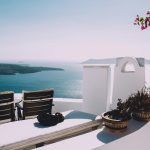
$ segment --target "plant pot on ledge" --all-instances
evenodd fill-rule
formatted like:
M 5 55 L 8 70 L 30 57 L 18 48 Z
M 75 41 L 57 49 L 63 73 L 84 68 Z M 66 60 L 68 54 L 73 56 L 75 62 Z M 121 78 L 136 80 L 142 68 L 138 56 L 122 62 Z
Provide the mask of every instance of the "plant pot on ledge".
M 137 120 L 142 121 L 150 121 L 150 111 L 139 111 L 137 112 L 133 112 L 132 117 Z
M 145 87 L 143 88 L 141 89 L 143 90 L 136 92 L 138 93 L 133 94 L 129 97 L 127 101 L 128 101 L 129 104 L 130 102 L 130 110 L 132 111 L 132 115 L 133 119 L 135 119 L 141 121 L 150 121 L 150 88 Z
M 111 113 L 111 112 L 112 111 L 108 112 L 102 114 L 102 118 L 104 122 L 105 126 L 113 129 L 122 129 L 127 128 L 128 124 L 128 120 L 130 119 L 125 120 L 113 119 L 112 119 L 109 117 Z
M 131 118 L 131 113 L 129 112 L 128 105 L 126 102 L 122 102 L 122 100 L 120 99 L 118 99 L 117 108 L 111 111 L 105 112 L 101 115 L 104 123 L 106 127 L 108 127 L 114 129 L 122 129 L 127 128 L 128 124 L 128 122 Z

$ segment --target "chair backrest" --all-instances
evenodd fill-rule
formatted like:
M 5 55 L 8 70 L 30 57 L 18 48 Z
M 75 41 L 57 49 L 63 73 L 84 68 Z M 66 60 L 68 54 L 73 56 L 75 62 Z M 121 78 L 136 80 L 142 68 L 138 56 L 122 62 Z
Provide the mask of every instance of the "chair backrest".
M 49 113 L 51 114 L 52 107 L 53 103 L 53 99 L 54 91 L 53 89 L 49 89 L 49 90 L 31 91 L 24 91 L 23 94 L 23 119 L 26 119 L 26 117 L 36 116 L 42 113 Z
M 0 121 L 8 119 L 10 119 L 10 121 L 15 121 L 15 116 L 14 101 L 14 92 L 0 92 Z

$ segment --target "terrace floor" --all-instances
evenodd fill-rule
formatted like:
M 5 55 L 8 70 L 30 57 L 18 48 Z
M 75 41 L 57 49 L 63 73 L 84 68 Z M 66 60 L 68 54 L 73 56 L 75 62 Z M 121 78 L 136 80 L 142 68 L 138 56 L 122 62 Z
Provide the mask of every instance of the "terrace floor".
M 114 130 L 101 126 L 96 130 L 83 134 L 62 140 L 59 141 L 55 143 L 49 144 L 37 149 L 41 150 L 58 149 L 56 150 L 69 149 L 92 149 L 96 148 L 96 150 L 114 150 L 112 149 L 118 150 L 123 149 L 121 150 L 131 149 L 142 150 L 140 149 L 149 150 L 150 144 L 149 140 L 150 122 L 146 123 L 147 122 L 141 122 L 131 119 L 129 122 L 128 128 L 127 129 L 119 130 Z M 18 121 L 2 125 L 0 125 L 0 132 L 2 133 L 0 136 L 0 145 L 3 150 L 3 141 L 7 143 L 6 146 L 15 143 L 14 139 L 17 138 L 19 143 L 21 142 L 20 135 L 23 139 L 25 136 L 29 143 L 31 136 L 32 138 L 32 132 L 34 132 L 34 136 L 35 138 L 40 135 L 36 134 L 39 132 L 42 136 L 43 134 L 43 130 L 45 135 L 47 131 L 50 132 L 50 136 L 51 136 L 51 132 L 59 129 L 61 129 L 65 130 L 68 120 L 71 127 L 75 125 L 76 127 L 79 123 L 80 124 L 88 122 L 87 118 L 86 117 L 84 113 L 84 120 L 80 120 L 81 116 L 77 112 L 76 114 L 72 116 L 73 117 L 66 120 L 59 126 L 55 126 L 51 128 L 52 127 L 43 129 L 41 128 L 37 128 L 34 126 L 37 121 L 36 119 L 25 120 L 23 121 Z M 84 101 L 82 100 L 70 99 L 66 99 L 70 101 L 71 101 L 72 105 L 77 102 L 79 105 Z M 22 95 L 19 93 L 15 95 L 15 102 L 17 102 L 21 100 Z M 62 98 L 58 99 L 57 98 L 54 100 L 63 103 L 67 100 L 65 99 Z M 30 138 L 28 138 L 28 133 L 30 136 Z M 9 142 L 12 140 L 12 143 Z M 70 122 L 73 121 L 73 123 Z M 19 134 L 22 133 L 24 134 Z

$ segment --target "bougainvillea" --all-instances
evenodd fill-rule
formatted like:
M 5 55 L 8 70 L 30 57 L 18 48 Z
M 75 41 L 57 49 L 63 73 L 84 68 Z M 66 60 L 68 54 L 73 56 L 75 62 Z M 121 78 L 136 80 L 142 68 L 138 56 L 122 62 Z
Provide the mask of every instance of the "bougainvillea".
M 148 29 L 146 28 L 150 27 L 150 11 L 147 11 L 146 16 L 144 17 L 140 17 L 138 14 L 134 22 L 134 25 L 139 25 L 141 29 L 141 30 Z

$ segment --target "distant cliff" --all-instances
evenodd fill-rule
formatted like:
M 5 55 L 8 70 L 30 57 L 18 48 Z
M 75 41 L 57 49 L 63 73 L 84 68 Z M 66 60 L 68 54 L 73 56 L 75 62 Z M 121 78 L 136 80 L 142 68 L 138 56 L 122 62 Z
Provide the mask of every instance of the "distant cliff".
M 0 75 L 15 75 L 17 73 L 21 74 L 34 73 L 44 71 L 62 71 L 65 70 L 61 68 L 45 67 L 34 67 L 21 65 L 15 64 L 2 64 L 1 62 L 0 67 Z

